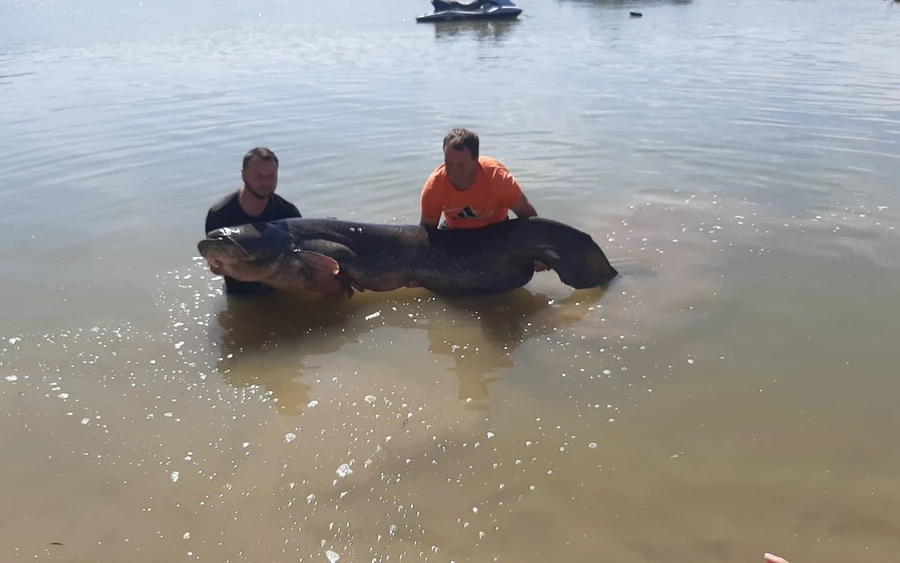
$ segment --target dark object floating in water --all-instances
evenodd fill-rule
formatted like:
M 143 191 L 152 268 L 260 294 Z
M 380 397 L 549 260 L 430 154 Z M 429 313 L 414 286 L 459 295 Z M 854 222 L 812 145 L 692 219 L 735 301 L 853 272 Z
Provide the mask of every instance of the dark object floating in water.
M 59 546 L 63 546 L 64 544 L 60 542 L 50 542 L 50 545 Z
M 642 17 L 642 13 L 641 12 L 637 12 L 631 11 L 630 13 L 631 17 Z
M 457 0 L 430 0 L 433 7 L 433 13 L 421 15 L 416 18 L 416 22 L 432 22 L 476 20 L 514 19 L 522 13 L 522 9 L 518 7 L 510 0 L 472 0 L 468 2 Z

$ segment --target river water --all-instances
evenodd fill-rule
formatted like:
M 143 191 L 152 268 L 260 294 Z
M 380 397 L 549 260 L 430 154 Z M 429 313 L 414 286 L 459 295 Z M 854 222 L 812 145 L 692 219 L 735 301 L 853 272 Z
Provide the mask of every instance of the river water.
M 896 411 L 900 291 L 900 5 L 884 1 L 794 0 L 622 1 L 526 0 L 517 23 L 415 24 L 427 1 L 310 2 L 7 0 L 0 7 L 0 209 L 0 442 L 0 552 L 4 561 L 147 562 L 492 561 L 753 562 L 770 550 L 799 563 L 896 561 L 900 548 L 900 411 Z M 441 137 L 456 125 L 479 132 L 484 153 L 507 163 L 540 213 L 591 232 L 623 275 L 606 291 L 571 291 L 548 271 L 521 290 L 496 299 L 445 300 L 418 289 L 357 296 L 340 304 L 280 297 L 229 302 L 195 250 L 209 204 L 238 186 L 241 155 L 254 145 L 270 146 L 281 158 L 280 192 L 309 216 L 334 216 L 372 222 L 416 222 L 420 186 L 440 160 Z

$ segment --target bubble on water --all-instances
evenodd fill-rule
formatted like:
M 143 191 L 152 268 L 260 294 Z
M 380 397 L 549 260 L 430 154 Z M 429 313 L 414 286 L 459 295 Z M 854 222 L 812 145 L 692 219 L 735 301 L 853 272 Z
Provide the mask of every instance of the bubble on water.
M 326 550 L 325 554 L 327 558 L 330 563 L 335 563 L 340 559 L 340 555 L 337 553 L 331 550 Z
M 190 532 L 186 532 L 183 536 L 183 539 L 187 540 L 190 539 L 191 535 Z
M 318 405 L 318 401 L 316 400 L 312 400 L 306 405 L 310 408 L 312 408 Z
M 340 465 L 336 472 L 339 476 L 339 477 L 343 478 L 353 473 L 352 470 L 348 464 L 345 463 Z
M 170 476 L 173 483 L 177 483 L 179 479 L 180 473 L 177 471 L 172 471 L 171 476 Z
M 10 375 L 5 377 L 6 381 L 13 382 L 17 381 L 18 377 L 15 375 Z
M 90 420 L 90 419 L 86 417 L 81 419 L 81 423 L 82 425 L 86 425 L 89 424 Z
M 489 439 L 495 436 L 496 435 L 492 432 L 487 432 L 487 438 L 489 438 Z
M 365 397 L 365 401 L 370 404 L 372 404 L 376 401 L 376 397 L 373 395 L 368 395 Z
M 592 449 L 596 449 L 598 446 L 599 445 L 595 442 L 592 442 L 588 444 L 588 448 Z
M 64 392 L 59 394 L 58 393 L 58 398 L 65 399 L 69 398 L 69 394 Z
M 293 432 L 288 432 L 285 436 L 285 442 L 288 443 L 292 442 L 296 437 L 296 436 Z

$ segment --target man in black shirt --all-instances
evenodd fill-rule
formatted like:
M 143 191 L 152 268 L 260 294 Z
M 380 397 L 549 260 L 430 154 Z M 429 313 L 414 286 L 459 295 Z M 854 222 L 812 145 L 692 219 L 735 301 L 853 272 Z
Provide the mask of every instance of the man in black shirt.
M 254 222 L 261 222 L 302 216 L 296 206 L 275 193 L 277 185 L 279 163 L 276 155 L 268 148 L 258 147 L 247 152 L 243 159 L 242 172 L 243 186 L 212 205 L 208 212 L 205 224 L 206 233 L 224 227 L 231 227 Z M 271 289 L 258 282 L 242 282 L 224 275 L 226 294 L 256 294 L 271 291 Z M 210 263 L 210 270 L 216 275 L 223 275 L 218 264 Z

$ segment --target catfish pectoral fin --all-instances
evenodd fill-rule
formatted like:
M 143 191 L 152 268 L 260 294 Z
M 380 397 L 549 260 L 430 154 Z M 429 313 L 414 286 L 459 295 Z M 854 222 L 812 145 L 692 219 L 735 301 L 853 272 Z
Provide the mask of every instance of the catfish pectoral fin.
M 312 251 L 296 249 L 293 253 L 294 258 L 299 259 L 303 267 L 304 273 L 309 274 L 310 281 L 314 283 L 322 283 L 328 281 L 338 274 L 340 268 L 338 263 L 335 259 L 320 253 Z
M 340 266 L 336 260 L 326 255 L 313 251 L 295 249 L 292 254 L 297 266 L 296 273 L 302 280 L 302 288 L 308 291 L 314 291 L 326 294 L 346 293 L 345 285 L 339 276 Z

